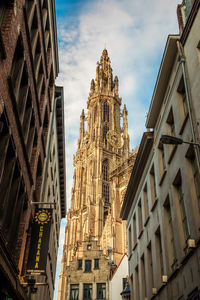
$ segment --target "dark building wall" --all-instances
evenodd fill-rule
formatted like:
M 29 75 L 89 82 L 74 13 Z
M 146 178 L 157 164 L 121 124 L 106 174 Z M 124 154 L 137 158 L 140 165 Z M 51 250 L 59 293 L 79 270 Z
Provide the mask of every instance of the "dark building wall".
M 0 277 L 4 278 L 0 285 L 0 298 L 4 299 L 2 294 L 6 294 L 16 299 L 25 299 L 26 296 L 20 284 L 19 277 L 25 275 L 30 239 L 29 230 L 35 208 L 30 201 L 39 202 L 44 164 L 51 105 L 55 93 L 54 82 L 58 69 L 56 37 L 55 12 L 54 1 L 43 0 L 39 1 L 21 0 L 11 1 L 5 1 L 0 2 L 0 192 L 1 196 L 0 203 Z

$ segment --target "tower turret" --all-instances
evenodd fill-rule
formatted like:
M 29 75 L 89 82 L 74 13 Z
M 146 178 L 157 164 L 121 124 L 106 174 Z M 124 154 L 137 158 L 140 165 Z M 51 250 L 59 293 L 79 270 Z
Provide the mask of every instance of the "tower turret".
M 116 96 L 118 96 L 118 78 L 119 77 L 115 76 L 114 85 L 114 91 Z
M 80 122 L 79 137 L 78 144 L 78 148 L 80 148 L 81 143 L 83 140 L 85 133 L 85 117 L 84 110 L 83 108 L 80 118 Z
M 129 140 L 128 129 L 128 125 L 127 116 L 128 114 L 125 103 L 124 105 L 123 112 L 123 132 L 124 146 L 124 150 L 129 151 Z

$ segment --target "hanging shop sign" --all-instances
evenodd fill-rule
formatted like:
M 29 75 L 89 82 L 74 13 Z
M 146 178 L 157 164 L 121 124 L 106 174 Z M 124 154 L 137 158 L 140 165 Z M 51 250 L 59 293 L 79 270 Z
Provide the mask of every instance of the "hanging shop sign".
M 38 209 L 35 213 L 34 221 L 32 226 L 31 237 L 30 247 L 28 260 L 27 267 L 27 273 L 45 273 L 46 267 L 47 259 L 49 244 L 50 231 L 52 215 L 52 209 Z

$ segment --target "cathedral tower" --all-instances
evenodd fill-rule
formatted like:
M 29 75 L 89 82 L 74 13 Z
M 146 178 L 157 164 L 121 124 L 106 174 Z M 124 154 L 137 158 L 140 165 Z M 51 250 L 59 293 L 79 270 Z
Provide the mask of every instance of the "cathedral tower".
M 99 280 L 102 285 L 102 276 L 106 276 L 104 281 L 108 281 L 112 267 L 119 262 L 126 250 L 126 230 L 125 225 L 120 218 L 120 211 L 130 171 L 130 168 L 133 164 L 133 156 L 129 151 L 129 140 L 127 118 L 127 110 L 125 104 L 122 113 L 120 110 L 122 100 L 120 99 L 118 90 L 119 86 L 117 75 L 113 80 L 112 70 L 107 50 L 104 49 L 99 62 L 97 62 L 96 71 L 96 78 L 92 80 L 87 105 L 87 116 L 83 109 L 80 118 L 80 129 L 76 155 L 74 157 L 74 168 L 73 185 L 71 195 L 71 209 L 68 211 L 62 262 L 62 268 L 59 283 L 58 299 L 76 299 L 77 292 L 82 296 L 78 299 L 85 299 L 100 299 L 101 293 L 108 293 L 108 291 L 100 291 L 99 286 L 93 287 L 93 283 Z M 90 260 L 92 264 L 93 258 L 98 266 L 98 274 L 94 273 L 90 280 L 88 276 L 84 280 L 84 275 L 80 270 L 87 273 L 88 269 L 92 272 L 96 268 L 85 266 Z M 81 281 L 83 282 L 82 288 L 76 284 Z M 87 296 L 90 293 L 91 298 L 84 297 L 84 292 Z M 123 127 L 121 129 L 120 118 L 122 118 Z M 84 284 L 88 288 L 88 292 L 84 290 Z M 79 273 L 79 279 L 76 278 Z

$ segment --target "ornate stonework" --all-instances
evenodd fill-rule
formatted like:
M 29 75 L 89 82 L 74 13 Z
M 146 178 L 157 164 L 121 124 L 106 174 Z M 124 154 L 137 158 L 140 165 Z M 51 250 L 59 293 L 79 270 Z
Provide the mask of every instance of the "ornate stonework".
M 65 290 L 70 288 L 69 284 L 72 283 L 73 273 L 71 266 L 80 259 L 84 259 L 83 245 L 89 241 L 93 244 L 95 243 L 96 258 L 98 259 L 97 248 L 100 256 L 104 255 L 104 259 L 109 260 L 109 253 L 108 249 L 112 249 L 112 263 L 118 263 L 123 255 L 127 250 L 126 239 L 126 230 L 124 222 L 120 218 L 120 211 L 125 191 L 136 154 L 129 151 L 129 141 L 126 106 L 124 104 L 123 113 L 119 112 L 122 100 L 119 96 L 118 91 L 118 79 L 116 75 L 113 81 L 112 69 L 106 48 L 104 50 L 96 68 L 96 79 L 91 81 L 91 86 L 87 104 L 88 113 L 86 117 L 83 109 L 80 118 L 80 132 L 78 142 L 78 148 L 74 160 L 74 170 L 73 185 L 71 195 L 71 208 L 68 213 L 62 264 L 59 286 L 58 299 L 69 299 L 69 294 Z M 123 129 L 120 125 L 120 118 L 123 117 Z M 70 271 L 71 281 L 66 280 Z M 109 271 L 101 270 L 109 276 L 110 268 Z M 87 124 L 86 130 L 85 123 Z

